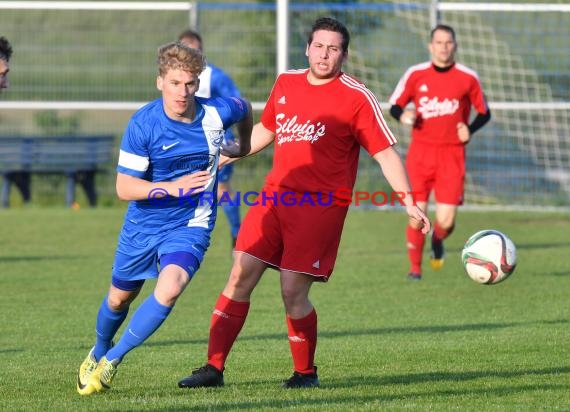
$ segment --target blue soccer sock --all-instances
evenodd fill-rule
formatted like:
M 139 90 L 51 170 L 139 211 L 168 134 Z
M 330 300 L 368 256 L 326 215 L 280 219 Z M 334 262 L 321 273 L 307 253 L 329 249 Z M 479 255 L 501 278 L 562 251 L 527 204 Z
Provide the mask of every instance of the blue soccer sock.
M 118 343 L 106 353 L 106 359 L 111 360 L 118 359 L 120 363 L 126 354 L 134 348 L 139 346 L 156 331 L 168 316 L 172 309 L 172 307 L 165 306 L 159 303 L 152 293 L 140 306 L 133 315 L 127 327 Z
M 128 307 L 126 310 L 119 312 L 114 311 L 109 308 L 108 303 L 107 296 L 105 296 L 98 312 L 96 323 L 96 342 L 93 354 L 96 360 L 98 360 L 103 357 L 112 346 L 112 340 L 116 333 L 128 314 Z
M 223 210 L 227 218 L 229 224 L 232 237 L 236 239 L 240 226 L 240 214 L 239 199 L 237 193 L 235 197 L 231 202 L 224 202 L 223 206 Z

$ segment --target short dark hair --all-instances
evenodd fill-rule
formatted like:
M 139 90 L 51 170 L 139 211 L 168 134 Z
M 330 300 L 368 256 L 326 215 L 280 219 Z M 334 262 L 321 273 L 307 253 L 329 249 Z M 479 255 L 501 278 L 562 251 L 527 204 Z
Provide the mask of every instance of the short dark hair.
M 5 59 L 8 63 L 10 59 L 13 51 L 12 47 L 10 43 L 4 36 L 0 37 L 0 59 Z
M 312 42 L 314 33 L 317 31 L 322 30 L 330 31 L 339 33 L 343 36 L 342 44 L 342 48 L 345 53 L 348 49 L 350 39 L 350 35 L 348 30 L 344 24 L 337 20 L 333 18 L 327 17 L 321 17 L 316 20 L 313 24 L 311 31 L 309 34 L 307 43 L 309 46 Z
M 198 41 L 200 45 L 200 50 L 202 50 L 202 38 L 200 34 L 196 30 L 190 29 L 186 29 L 178 36 L 178 40 L 183 40 L 181 39 L 187 38 Z
M 456 41 L 456 37 L 454 29 L 450 26 L 445 24 L 438 24 L 431 30 L 430 35 L 430 39 L 433 39 L 435 31 L 441 30 L 450 33 L 454 41 L 455 39 Z

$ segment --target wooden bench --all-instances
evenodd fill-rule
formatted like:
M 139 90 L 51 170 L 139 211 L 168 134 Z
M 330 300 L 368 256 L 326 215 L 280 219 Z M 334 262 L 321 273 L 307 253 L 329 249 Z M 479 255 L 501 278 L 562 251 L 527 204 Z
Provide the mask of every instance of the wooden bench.
M 108 171 L 112 160 L 115 137 L 110 135 L 97 135 L 99 136 L 29 137 L 0 137 L 0 173 L 3 177 L 3 182 L 1 196 L 1 203 L 3 207 L 9 207 L 9 200 L 11 185 L 15 184 L 21 192 L 25 203 L 31 200 L 30 179 L 32 174 L 60 174 L 66 176 L 67 180 L 66 189 L 66 206 L 72 206 L 75 200 L 75 187 L 78 183 L 83 187 L 91 207 L 97 205 L 97 197 L 95 187 L 95 173 Z

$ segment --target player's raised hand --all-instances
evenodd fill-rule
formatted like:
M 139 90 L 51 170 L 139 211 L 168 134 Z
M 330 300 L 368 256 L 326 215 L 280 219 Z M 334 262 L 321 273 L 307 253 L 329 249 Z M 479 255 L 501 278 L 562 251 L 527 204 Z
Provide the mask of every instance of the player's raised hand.
M 200 171 L 185 175 L 171 183 L 175 186 L 176 190 L 172 191 L 171 195 L 178 197 L 185 195 L 187 195 L 190 190 L 192 194 L 203 192 L 211 178 L 211 174 L 207 171 Z
M 239 143 L 240 142 L 232 141 L 230 142 L 222 145 L 221 148 L 221 154 L 226 157 L 230 158 L 234 158 L 241 157 L 245 155 L 246 155 L 249 150 L 245 151 L 242 148 Z
M 415 123 L 416 119 L 416 115 L 415 110 L 407 109 L 405 109 L 400 118 L 401 123 L 405 124 L 406 125 L 413 126 Z
M 425 234 L 429 233 L 431 229 L 431 223 L 429 219 L 425 213 L 416 205 L 411 205 L 406 207 L 406 210 L 409 217 L 422 223 L 422 227 L 421 232 Z

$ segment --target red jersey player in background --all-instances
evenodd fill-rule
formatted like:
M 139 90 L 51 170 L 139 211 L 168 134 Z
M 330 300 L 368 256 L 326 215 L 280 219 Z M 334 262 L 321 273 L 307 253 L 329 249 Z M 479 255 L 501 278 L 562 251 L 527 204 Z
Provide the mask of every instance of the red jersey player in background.
M 314 358 L 317 339 L 317 314 L 309 299 L 310 286 L 316 281 L 326 282 L 332 274 L 348 205 L 335 197 L 335 191 L 342 189 L 352 190 L 356 177 L 360 147 L 364 147 L 378 163 L 385 177 L 395 191 L 408 194 L 403 198 L 407 214 L 427 234 L 431 225 L 425 214 L 414 203 L 403 163 L 393 145 L 397 142 L 384 119 L 378 102 L 373 93 L 357 80 L 342 72 L 342 66 L 348 56 L 349 32 L 343 24 L 331 18 L 316 19 L 309 36 L 305 51 L 310 68 L 282 73 L 275 82 L 259 123 L 254 125 L 249 156 L 274 143 L 273 167 L 255 204 L 247 211 L 238 236 L 233 266 L 227 284 L 216 302 L 211 322 L 207 364 L 179 382 L 179 386 L 185 388 L 222 386 L 225 361 L 246 319 L 252 291 L 267 268 L 278 269 L 294 369 L 293 375 L 282 384 L 286 388 L 313 387 L 319 385 Z
M 441 269 L 444 259 L 443 241 L 454 230 L 457 207 L 463 203 L 465 166 L 465 147 L 473 133 L 489 121 L 491 115 L 476 72 L 454 60 L 457 45 L 454 30 L 450 26 L 439 24 L 431 32 L 431 40 L 428 46 L 431 56 L 431 61 L 415 65 L 409 68 L 400 80 L 390 100 L 392 116 L 404 124 L 412 125 L 412 137 L 406 160 L 406 167 L 417 204 L 426 214 L 430 193 L 434 191 L 436 206 L 434 227 L 431 238 L 431 266 L 435 269 Z M 406 231 L 408 254 L 411 265 L 408 278 L 419 281 L 422 276 L 422 255 L 426 234 L 415 219 L 410 219 Z M 468 123 L 472 106 L 477 113 L 472 122 Z M 415 110 L 404 109 L 411 102 L 415 105 Z

